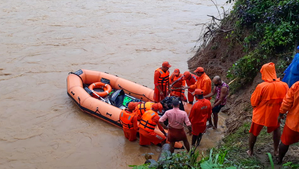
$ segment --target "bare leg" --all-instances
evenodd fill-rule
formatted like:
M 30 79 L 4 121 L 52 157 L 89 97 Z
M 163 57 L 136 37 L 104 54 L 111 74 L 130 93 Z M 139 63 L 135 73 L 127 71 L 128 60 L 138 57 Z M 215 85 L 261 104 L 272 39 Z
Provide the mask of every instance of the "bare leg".
M 212 118 L 213 112 L 211 116 L 208 120 L 209 121 L 208 128 L 209 128 L 213 127 Z
M 200 143 L 202 138 L 203 133 L 200 133 L 197 139 L 196 147 L 199 146 Z
M 249 143 L 249 150 L 247 152 L 249 156 L 252 156 L 253 154 L 253 150 L 257 137 L 255 136 L 251 133 L 250 132 Z
M 284 157 L 288 150 L 289 146 L 290 145 L 286 145 L 281 142 L 279 146 L 279 153 L 278 164 L 281 164 Z
M 218 119 L 218 113 L 213 113 L 214 117 L 214 127 L 212 128 L 217 129 Z
M 170 142 L 171 149 L 170 150 L 172 154 L 174 152 L 174 148 L 175 142 Z
M 281 135 L 280 127 L 277 128 L 277 129 L 273 131 L 273 135 L 274 147 L 274 156 L 278 156 L 279 155 L 278 151 L 278 147 Z
M 188 153 L 190 150 L 190 146 L 188 141 L 186 137 L 183 141 L 184 143 L 185 148 L 186 147 Z
M 197 135 L 193 135 L 192 138 L 192 146 L 194 147 L 195 146 L 195 142 L 196 142 L 198 136 Z

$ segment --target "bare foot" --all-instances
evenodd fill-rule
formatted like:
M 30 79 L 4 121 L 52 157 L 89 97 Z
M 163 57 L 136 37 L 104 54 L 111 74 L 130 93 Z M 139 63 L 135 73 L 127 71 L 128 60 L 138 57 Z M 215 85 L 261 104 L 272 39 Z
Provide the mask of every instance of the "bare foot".
M 215 126 L 211 125 L 210 123 L 207 127 L 207 128 L 211 128 Z
M 282 160 L 279 159 L 279 157 L 276 157 L 276 159 L 277 163 L 275 164 L 281 165 L 282 164 Z
M 248 156 L 251 156 L 249 157 L 253 156 L 253 152 L 252 152 L 249 150 L 245 151 L 247 152 Z
M 277 157 L 279 156 L 279 152 L 278 151 L 274 151 L 274 156 Z
M 218 128 L 214 126 L 213 125 L 213 129 L 216 130 Z

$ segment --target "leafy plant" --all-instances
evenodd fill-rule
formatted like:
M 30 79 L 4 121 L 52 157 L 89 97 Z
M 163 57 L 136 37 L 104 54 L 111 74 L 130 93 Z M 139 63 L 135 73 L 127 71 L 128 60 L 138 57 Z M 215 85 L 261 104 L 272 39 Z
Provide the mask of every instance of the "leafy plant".
M 274 163 L 272 157 L 273 156 L 269 153 L 267 153 L 269 160 L 270 160 L 271 168 L 274 169 Z
M 231 169 L 236 169 L 236 167 L 235 166 L 231 166 L 225 167 L 224 162 L 226 153 L 228 152 L 226 151 L 225 151 L 220 154 L 215 154 L 217 155 L 213 156 L 213 149 L 210 150 L 210 155 L 208 160 L 204 159 L 205 160 L 201 161 L 200 166 L 202 169 L 218 169 L 222 168 Z
M 238 78 L 237 83 L 241 83 L 241 86 L 252 81 L 261 66 L 265 63 L 277 58 L 285 53 L 290 53 L 296 44 L 299 37 L 299 0 L 293 0 L 239 0 L 236 1 L 231 15 L 235 18 L 234 23 L 234 32 L 244 32 L 246 29 L 246 35 L 237 36 L 233 36 L 232 33 L 226 36 L 226 39 L 230 38 L 239 39 L 243 45 L 244 51 L 246 55 L 233 64 L 228 73 L 227 76 L 230 80 Z
M 157 168 L 184 169 L 193 169 L 197 168 L 206 169 L 236 169 L 236 167 L 231 165 L 231 163 L 227 161 L 225 157 L 227 153 L 227 151 L 220 151 L 217 153 L 213 153 L 213 149 L 211 149 L 210 152 L 209 156 L 205 157 L 204 157 L 199 161 L 197 160 L 199 156 L 199 152 L 195 150 L 195 153 L 190 153 L 192 152 L 191 150 L 188 154 L 184 151 L 178 152 L 179 153 L 174 153 L 170 155 L 163 160 L 156 163 L 159 164 L 153 168 Z M 128 167 L 133 167 L 133 169 L 146 169 L 150 168 L 151 165 L 145 164 L 137 166 L 138 165 L 131 165 Z
M 288 162 L 282 165 L 284 166 L 282 167 L 287 168 L 295 169 L 299 168 L 299 164 L 293 164 L 292 162 Z

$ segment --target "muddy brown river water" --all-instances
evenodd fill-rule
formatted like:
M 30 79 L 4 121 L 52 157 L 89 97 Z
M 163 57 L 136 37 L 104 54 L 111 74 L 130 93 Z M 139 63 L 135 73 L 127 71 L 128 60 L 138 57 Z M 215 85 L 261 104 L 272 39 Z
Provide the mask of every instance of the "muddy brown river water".
M 124 139 L 122 130 L 82 112 L 78 108 L 67 95 L 66 88 L 66 79 L 68 72 L 83 68 L 92 70 L 108 72 L 153 88 L 153 77 L 154 71 L 165 60 L 169 61 L 172 66 L 171 71 L 175 68 L 180 68 L 182 72 L 187 70 L 187 59 L 193 56 L 195 52 L 194 48 L 202 26 L 197 26 L 209 21 L 208 14 L 217 16 L 218 12 L 211 0 L 175 0 L 171 1 L 155 0 L 40 0 L 0 0 L 0 113 L 0 169 L 20 168 L 24 169 L 43 168 L 54 168 L 58 169 L 73 168 L 87 168 L 91 169 L 106 168 L 127 168 L 131 164 L 143 164 L 145 153 L 154 153 L 153 158 L 157 158 L 161 149 L 155 146 L 145 147 L 139 146 L 138 142 L 130 142 Z M 216 131 L 209 129 L 205 135 L 199 149 L 201 151 L 214 146 L 223 136 L 223 128 Z M 224 5 L 226 0 L 217 0 L 219 6 Z M 224 125 L 222 116 L 220 123 Z

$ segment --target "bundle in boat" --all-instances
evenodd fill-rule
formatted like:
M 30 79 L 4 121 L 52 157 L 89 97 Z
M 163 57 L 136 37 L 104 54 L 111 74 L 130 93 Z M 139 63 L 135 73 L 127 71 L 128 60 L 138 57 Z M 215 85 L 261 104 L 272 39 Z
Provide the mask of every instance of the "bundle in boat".
M 67 80 L 67 93 L 70 98 L 77 104 L 82 111 L 101 119 L 115 126 L 122 128 L 122 124 L 120 123 L 119 116 L 123 109 L 127 108 L 129 102 L 144 102 L 153 101 L 154 90 L 147 87 L 125 79 L 103 72 L 81 69 L 77 71 L 69 73 Z M 183 147 L 181 143 L 176 143 L 175 148 L 181 148 Z M 162 134 L 156 125 L 155 132 Z

